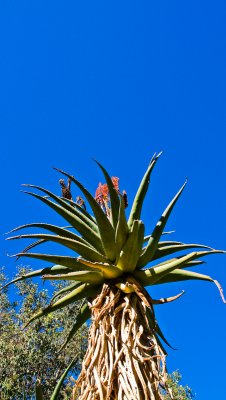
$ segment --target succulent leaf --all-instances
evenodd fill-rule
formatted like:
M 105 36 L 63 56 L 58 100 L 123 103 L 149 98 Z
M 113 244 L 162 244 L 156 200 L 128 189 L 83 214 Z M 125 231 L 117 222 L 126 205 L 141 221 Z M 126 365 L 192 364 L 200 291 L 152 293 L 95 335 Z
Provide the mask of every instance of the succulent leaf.
M 152 261 L 154 255 L 157 249 L 159 241 L 172 210 L 184 189 L 187 182 L 187 180 L 184 184 L 173 199 L 165 210 L 158 222 L 149 240 L 147 245 L 139 259 L 137 267 L 141 267 Z
M 134 270 L 137 264 L 137 261 L 141 253 L 142 249 L 143 240 L 144 234 L 144 224 L 139 220 L 134 220 L 132 228 L 128 235 L 128 237 L 125 244 L 122 249 L 116 266 L 126 272 L 130 272 Z
M 70 285 L 66 285 L 68 286 L 64 287 L 54 294 L 50 301 L 50 304 L 53 303 L 53 302 L 56 298 L 60 296 L 64 293 L 66 293 L 74 289 L 80 285 L 82 283 L 80 282 L 75 282 Z
M 103 252 L 103 248 L 101 243 L 100 238 L 97 233 L 90 228 L 87 224 L 74 214 L 63 207 L 53 202 L 46 198 L 34 193 L 29 192 L 25 192 L 25 193 L 34 197 L 40 200 L 44 203 L 46 204 L 55 211 L 67 221 L 83 236 L 85 240 L 89 241 L 91 244 L 95 246 L 95 248 L 101 252 Z
M 81 326 L 91 317 L 91 311 L 87 303 L 85 303 L 81 308 L 76 318 L 76 320 L 69 333 L 65 341 L 61 347 L 59 351 L 59 353 L 64 349 L 72 338 L 76 333 Z
M 68 280 L 93 284 L 99 284 L 103 283 L 104 277 L 103 279 L 103 274 L 97 271 L 79 271 L 77 272 L 71 272 L 64 274 L 56 275 L 52 276 L 51 274 L 44 275 L 42 278 L 45 280 Z
M 208 255 L 219 253 L 223 253 L 223 251 L 215 250 L 210 250 L 212 251 L 207 251 L 193 252 L 179 258 L 178 259 L 173 261 L 169 260 L 169 262 L 164 265 L 158 266 L 158 265 L 150 269 L 154 275 L 154 282 L 156 282 L 161 278 L 171 272 L 175 269 L 180 268 L 180 269 L 184 267 L 185 266 L 187 262 L 195 260 Z
M 176 258 L 163 263 L 157 265 L 143 271 L 135 271 L 134 275 L 139 281 L 145 276 L 149 279 L 145 282 L 149 281 L 149 285 L 151 285 L 155 284 L 170 273 L 179 268 L 181 269 L 182 268 L 187 265 L 187 263 L 197 259 L 204 256 L 217 253 L 224 253 L 221 251 L 213 250 L 211 251 L 193 252 L 179 258 Z
M 77 185 L 84 195 L 89 203 L 95 216 L 103 246 L 107 257 L 109 260 L 114 261 L 116 257 L 116 253 L 115 238 L 114 230 L 109 220 L 104 212 L 93 197 L 83 185 L 76 179 L 74 177 L 59 169 L 55 168 L 58 171 L 69 178 Z
M 134 199 L 131 210 L 130 215 L 128 220 L 128 224 L 129 228 L 131 228 L 134 220 L 138 220 L 140 219 L 143 202 L 149 186 L 150 176 L 153 169 L 158 159 L 162 153 L 161 151 L 158 155 L 154 154 L 149 165 L 147 170 L 141 182 Z
M 36 400 L 44 400 L 44 395 L 42 389 L 41 383 L 40 380 L 37 380 L 35 384 L 35 396 Z
M 59 265 L 55 265 L 55 266 L 44 268 L 34 271 L 27 273 L 16 278 L 6 284 L 2 287 L 1 286 L 0 290 L 6 289 L 5 288 L 14 283 L 28 279 L 36 277 L 41 276 L 47 273 L 52 275 L 56 275 L 62 273 L 70 272 L 71 270 L 71 269 Z
M 226 301 L 224 297 L 223 290 L 221 286 L 218 281 L 213 279 L 209 276 L 198 273 L 191 271 L 177 269 L 165 276 L 163 278 L 156 282 L 156 284 L 160 284 L 167 283 L 183 281 L 190 280 L 201 280 L 213 282 L 217 287 L 219 291 L 221 297 L 224 303 L 226 303 Z
M 129 231 L 126 219 L 125 212 L 124 203 L 122 198 L 120 198 L 120 206 L 119 210 L 118 223 L 117 222 L 115 237 L 116 235 L 116 246 L 118 251 L 120 251 L 125 243 L 128 237 Z
M 36 189 L 46 194 L 51 198 L 56 201 L 59 205 L 76 216 L 76 217 L 80 219 L 86 224 L 94 231 L 98 233 L 98 229 L 95 220 L 84 210 L 75 203 L 71 204 L 66 201 L 67 199 L 62 198 L 58 196 L 46 189 L 39 186 L 28 184 L 23 184 L 22 186 L 31 188 Z
M 148 235 L 144 237 L 144 243 L 147 242 L 148 242 L 152 235 Z M 162 232 L 162 235 L 168 235 L 176 232 L 174 231 L 165 231 L 167 232 Z
M 19 230 L 21 230 L 32 227 L 37 228 L 41 228 L 45 230 L 47 230 L 56 234 L 59 236 L 64 236 L 62 237 L 73 239 L 80 242 L 90 246 L 90 243 L 86 241 L 86 240 L 72 232 L 67 230 L 65 227 L 59 227 L 51 224 L 39 223 L 30 223 L 32 224 L 28 224 L 20 226 L 14 229 L 10 232 L 8 233 L 13 233 Z
M 188 262 L 184 264 L 183 268 L 192 267 L 199 265 L 205 264 L 205 262 L 201 260 L 197 260 L 193 261 L 188 261 Z M 169 260 L 166 260 L 158 264 L 158 266 L 161 266 L 166 264 L 170 261 L 178 260 L 179 259 L 185 255 L 181 255 L 181 256 L 176 257 Z M 149 269 L 144 269 L 147 270 Z
M 63 374 L 61 376 L 56 386 L 52 395 L 51 396 L 50 400 L 57 400 L 62 386 L 64 381 L 66 377 L 73 365 L 75 363 L 78 356 L 76 355 L 65 370 Z
M 88 223 L 87 219 L 91 221 L 89 221 L 91 227 L 93 226 L 93 229 L 97 231 L 98 233 L 98 229 L 95 218 L 84 208 L 80 205 L 73 201 L 73 200 L 62 197 L 61 198 L 65 203 L 70 205 L 77 210 L 78 214 L 82 214 L 83 217 L 84 215 L 87 222 Z M 94 224 L 94 226 L 92 225 Z
M 153 332 L 157 333 L 157 322 L 153 317 L 151 310 L 148 307 L 146 311 L 147 318 L 151 327 L 152 327 Z M 167 355 L 167 353 L 162 343 L 157 334 L 156 337 L 156 339 L 164 354 Z M 171 347 L 168 342 L 162 334 L 163 337 L 160 336 L 163 341 L 170 347 Z
M 112 279 L 117 278 L 122 275 L 122 273 L 121 269 L 117 268 L 116 266 L 112 266 L 111 264 L 95 262 L 94 263 L 84 259 L 80 258 L 79 259 L 80 263 L 85 264 L 83 265 L 87 266 L 92 269 L 94 268 L 95 269 L 101 271 L 105 279 Z
M 26 257 L 30 258 L 39 259 L 43 261 L 45 261 L 58 264 L 58 265 L 62 265 L 63 267 L 67 267 L 74 271 L 78 271 L 87 270 L 87 267 L 83 267 L 85 266 L 80 262 L 79 262 L 78 258 L 74 257 L 55 255 L 37 253 L 19 253 L 15 255 L 18 257 Z
M 208 281 L 213 282 L 213 280 L 210 276 L 199 273 L 192 271 L 181 269 L 175 269 L 175 270 L 171 272 L 167 275 L 163 277 L 158 281 L 157 280 L 156 284 L 160 284 L 174 282 L 178 282 L 188 280 L 204 280 Z
M 32 317 L 26 324 L 24 328 L 25 328 L 32 322 L 41 317 L 49 314 L 70 304 L 78 300 L 92 296 L 97 295 L 101 288 L 101 286 L 97 285 L 93 286 L 86 283 L 82 283 L 82 284 L 73 290 L 68 294 L 61 298 L 55 302 L 42 309 L 34 315 Z
M 156 321 L 156 324 L 155 329 L 157 334 L 164 343 L 169 347 L 174 350 L 176 349 L 174 348 L 173 348 L 166 338 L 159 326 L 159 325 Z
M 211 247 L 199 244 L 186 244 L 182 243 L 180 244 L 176 244 L 169 246 L 159 246 L 155 253 L 155 254 L 153 257 L 153 261 L 157 259 L 165 257 L 174 253 L 177 252 L 194 248 L 205 248 L 210 250 L 214 250 Z
M 99 253 L 92 247 L 90 247 L 83 243 L 72 239 L 48 234 L 27 234 L 25 235 L 21 235 L 8 238 L 7 240 L 24 239 L 30 238 L 30 239 L 34 238 L 43 239 L 47 241 L 55 242 L 75 251 L 76 253 L 80 254 L 84 257 L 94 261 L 96 260 L 102 262 L 106 261 L 106 259 L 103 255 Z

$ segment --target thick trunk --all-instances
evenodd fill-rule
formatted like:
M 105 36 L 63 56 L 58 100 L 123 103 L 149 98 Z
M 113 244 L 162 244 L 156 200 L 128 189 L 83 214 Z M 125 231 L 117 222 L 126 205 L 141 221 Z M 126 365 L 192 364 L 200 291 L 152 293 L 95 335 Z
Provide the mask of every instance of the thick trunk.
M 104 285 L 102 292 L 91 304 L 92 314 L 92 324 L 90 328 L 88 348 L 83 364 L 81 373 L 77 381 L 77 387 L 80 393 L 79 400 L 162 400 L 161 388 L 165 388 L 167 375 L 165 365 L 165 355 L 157 340 L 153 329 L 154 323 L 154 313 L 152 307 L 147 307 L 147 303 L 143 300 L 135 293 L 125 294 L 114 286 Z

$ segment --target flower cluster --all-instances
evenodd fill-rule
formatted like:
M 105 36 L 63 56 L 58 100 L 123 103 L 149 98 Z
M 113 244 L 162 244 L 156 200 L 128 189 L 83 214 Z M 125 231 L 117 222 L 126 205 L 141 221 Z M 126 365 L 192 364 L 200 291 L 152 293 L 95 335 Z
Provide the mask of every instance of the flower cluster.
M 95 195 L 95 199 L 97 202 L 105 212 L 108 216 L 110 212 L 110 201 L 109 192 L 107 184 L 103 184 L 100 182 L 97 189 L 96 190 Z M 118 194 L 119 195 L 124 199 L 124 203 L 125 207 L 129 204 L 127 204 L 127 198 L 126 193 L 124 190 L 122 194 L 120 194 L 119 187 L 119 178 L 117 177 L 113 177 L 111 178 L 114 188 Z

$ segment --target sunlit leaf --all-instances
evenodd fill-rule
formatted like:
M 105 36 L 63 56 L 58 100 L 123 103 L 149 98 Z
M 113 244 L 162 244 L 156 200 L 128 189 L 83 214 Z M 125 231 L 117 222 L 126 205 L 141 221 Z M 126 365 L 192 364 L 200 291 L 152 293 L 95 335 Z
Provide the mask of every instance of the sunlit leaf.
M 112 279 L 117 278 L 123 274 L 122 270 L 116 267 L 109 264 L 105 263 L 94 262 L 94 263 L 84 259 L 80 258 L 79 259 L 80 263 L 85 264 L 83 265 L 87 266 L 92 269 L 94 268 L 95 269 L 101 271 L 105 279 Z
M 17 256 L 15 257 L 24 257 L 38 259 L 49 262 L 64 266 L 69 268 L 74 271 L 78 271 L 87 270 L 87 266 L 85 268 L 83 264 L 79 262 L 77 257 L 72 257 L 56 255 L 45 254 L 37 253 L 19 253 L 15 255 Z
M 119 210 L 118 223 L 117 222 L 115 237 L 116 235 L 116 246 L 118 251 L 120 251 L 125 243 L 128 237 L 129 231 L 126 219 L 125 213 L 124 202 L 122 198 L 120 198 L 120 206 Z
M 105 249 L 105 253 L 108 259 L 112 261 L 116 258 L 116 254 L 115 237 L 114 230 L 107 216 L 101 208 L 94 198 L 82 184 L 76 179 L 74 177 L 59 169 L 55 168 L 58 171 L 69 178 L 77 185 L 84 195 L 89 203 L 95 216 L 99 230 L 104 249 Z
M 70 231 L 69 231 L 64 227 L 62 228 L 51 224 L 41 223 L 33 223 L 29 224 L 26 224 L 13 229 L 8 233 L 13 233 L 19 230 L 21 230 L 32 227 L 37 228 L 41 228 L 45 230 L 47 230 L 56 234 L 63 237 L 72 239 L 80 242 L 90 246 L 90 243 L 85 240 L 85 239 Z
M 161 247 L 159 246 L 155 253 L 152 260 L 154 261 L 154 260 L 165 257 L 177 252 L 194 248 L 205 248 L 210 250 L 214 250 L 211 247 L 199 244 L 188 244 L 180 243 L 182 244 L 177 244 L 162 246 Z
M 162 153 L 162 152 L 156 155 L 156 153 L 152 158 L 148 168 L 141 182 L 134 199 L 131 210 L 130 215 L 128 220 L 128 224 L 129 228 L 131 228 L 134 220 L 138 220 L 140 219 L 143 202 L 149 186 L 150 176 L 153 169 L 158 159 Z
M 1 286 L 0 290 L 6 289 L 5 288 L 14 283 L 28 279 L 36 277 L 41 276 L 48 273 L 48 274 L 55 275 L 62 273 L 69 272 L 71 271 L 71 269 L 67 267 L 64 267 L 59 265 L 55 265 L 55 266 L 44 268 L 34 271 L 27 273 L 16 278 L 6 284 L 2 287 Z
M 52 303 L 43 309 L 42 309 L 33 316 L 26 324 L 24 328 L 25 328 L 32 322 L 39 318 L 49 314 L 68 305 L 73 303 L 78 300 L 91 296 L 95 296 L 101 290 L 101 286 L 93 286 L 86 283 L 82 283 L 82 284 L 73 290 L 68 294 L 56 301 L 56 302 Z
M 142 254 L 138 262 L 137 268 L 141 267 L 145 265 L 152 260 L 158 246 L 158 243 L 162 234 L 169 217 L 176 203 L 184 189 L 187 182 L 187 180 L 184 184 L 170 203 L 163 213 L 154 230 L 149 240 L 147 245 Z
M 129 231 L 128 237 L 125 244 L 122 249 L 116 266 L 124 271 L 133 271 L 137 265 L 137 261 L 139 257 L 142 250 L 143 239 L 144 235 L 144 224 L 140 221 L 134 220 L 132 228 L 130 232 Z
M 90 217 L 88 213 L 84 212 L 86 211 L 80 208 L 82 207 L 72 205 L 67 202 L 62 198 L 58 196 L 46 189 L 35 185 L 27 184 L 23 184 L 22 186 L 36 189 L 46 194 L 51 198 L 57 202 L 62 207 L 67 210 L 74 215 L 85 222 L 92 230 L 98 232 L 98 229 L 96 224 L 94 220 Z
M 47 241 L 54 242 L 58 243 L 68 248 L 73 250 L 80 255 L 92 261 L 96 260 L 102 262 L 106 261 L 106 258 L 95 250 L 95 249 L 75 240 L 68 238 L 53 235 L 47 234 L 28 234 L 24 235 L 21 235 L 13 237 L 7 238 L 7 240 L 24 239 L 30 239 L 34 238 L 43 239 Z
M 38 199 L 49 206 L 51 208 L 60 215 L 74 227 L 84 238 L 86 240 L 96 247 L 95 248 L 101 252 L 103 248 L 101 244 L 100 238 L 97 233 L 90 228 L 87 224 L 74 214 L 72 212 L 68 211 L 63 207 L 53 202 L 46 198 L 34 193 L 29 192 L 25 192 L 25 193 L 34 197 Z
M 103 279 L 103 275 L 101 272 L 93 271 L 79 271 L 77 272 L 70 272 L 66 274 L 55 275 L 53 276 L 49 274 L 44 275 L 43 278 L 45 280 L 67 280 L 83 282 L 93 284 L 99 284 L 103 282 L 104 278 Z
M 51 396 L 50 400 L 57 400 L 60 393 L 60 391 L 66 377 L 71 369 L 75 363 L 78 357 L 78 355 L 76 355 L 65 370 L 63 374 L 61 376 L 56 386 L 52 395 Z

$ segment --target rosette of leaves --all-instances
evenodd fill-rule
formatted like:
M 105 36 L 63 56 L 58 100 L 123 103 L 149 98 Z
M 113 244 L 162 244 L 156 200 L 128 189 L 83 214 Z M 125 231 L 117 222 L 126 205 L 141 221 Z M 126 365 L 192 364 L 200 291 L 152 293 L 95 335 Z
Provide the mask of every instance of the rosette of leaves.
M 117 178 L 112 178 L 101 164 L 97 162 L 107 182 L 102 189 L 100 184 L 95 198 L 74 176 L 61 170 L 57 170 L 79 188 L 91 211 L 90 213 L 79 204 L 54 194 L 48 190 L 34 185 L 24 185 L 33 191 L 25 192 L 48 206 L 67 221 L 71 227 L 64 228 L 46 223 L 32 223 L 17 227 L 14 231 L 40 227 L 45 233 L 26 233 L 8 239 L 31 239 L 35 241 L 16 256 L 36 259 L 49 262 L 50 266 L 32 273 L 32 276 L 40 276 L 44 279 L 70 280 L 71 284 L 65 289 L 57 294 L 48 306 L 38 312 L 31 318 L 31 322 L 80 299 L 87 299 L 80 312 L 65 344 L 85 321 L 91 317 L 91 321 L 88 347 L 81 372 L 74 392 L 79 393 L 79 399 L 135 399 L 162 399 L 162 387 L 169 391 L 169 395 L 173 398 L 167 385 L 167 376 L 165 360 L 166 353 L 163 346 L 163 342 L 168 344 L 155 318 L 154 305 L 175 300 L 183 293 L 167 299 L 154 300 L 145 288 L 155 285 L 188 280 L 200 280 L 216 284 L 224 301 L 222 290 L 218 282 L 209 276 L 192 271 L 188 268 L 201 265 L 205 256 L 222 252 L 200 244 L 176 242 L 164 239 L 166 223 L 186 184 L 183 185 L 164 211 L 150 235 L 145 235 L 145 226 L 141 218 L 142 207 L 149 185 L 151 174 L 161 153 L 152 158 L 135 195 L 128 218 L 125 213 L 126 195 L 119 192 Z M 44 242 L 55 242 L 73 251 L 75 255 L 46 254 L 28 251 Z M 25 280 L 30 275 L 20 277 Z

